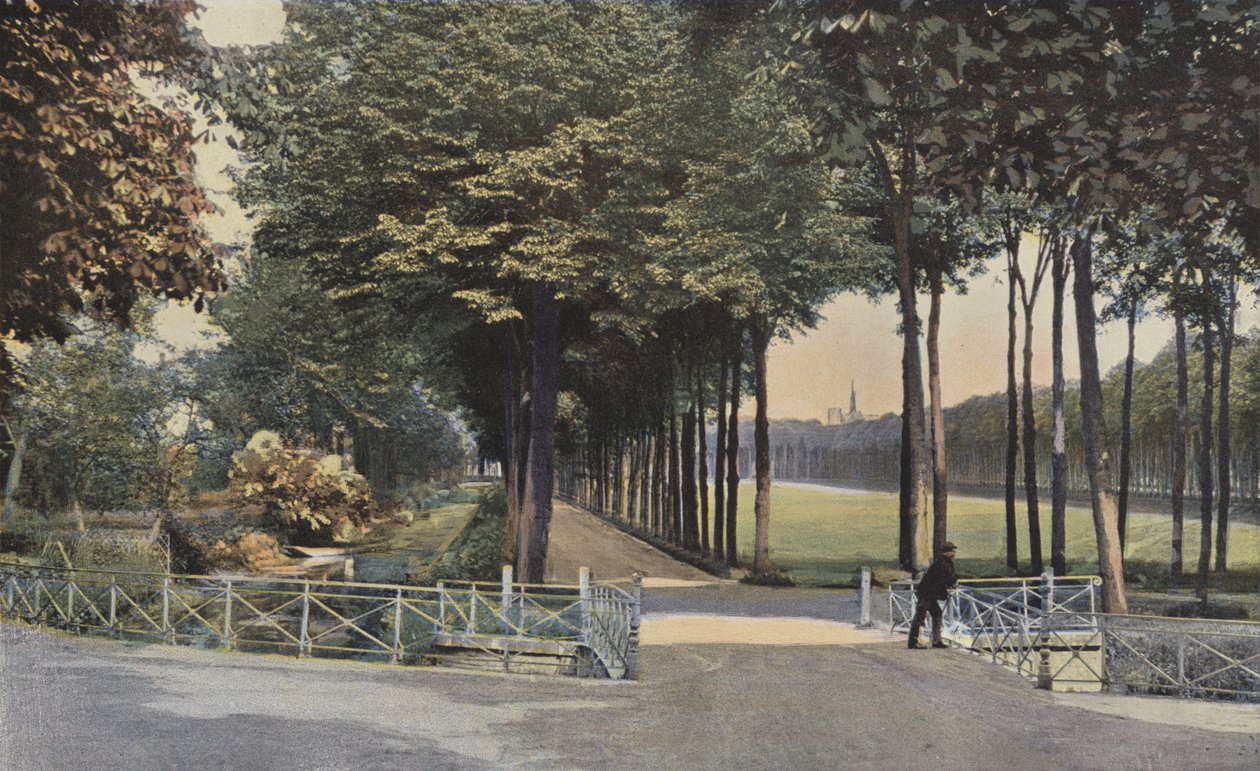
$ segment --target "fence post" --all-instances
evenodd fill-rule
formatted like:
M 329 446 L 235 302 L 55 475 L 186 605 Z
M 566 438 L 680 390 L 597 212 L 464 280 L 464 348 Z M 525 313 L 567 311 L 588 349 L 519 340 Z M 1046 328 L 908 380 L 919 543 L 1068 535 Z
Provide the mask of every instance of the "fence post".
M 466 631 L 467 633 L 472 634 L 476 633 L 476 620 L 477 598 L 476 583 L 471 584 L 470 599 L 470 609 Z
M 871 568 L 865 565 L 861 569 L 860 594 L 860 614 L 859 627 L 868 627 L 872 626 L 871 615 L 872 591 L 871 578 Z
M 579 590 L 581 621 L 581 641 L 589 645 L 590 641 L 591 619 L 590 596 L 590 572 L 588 567 L 582 566 L 579 570 Z
M 231 627 L 232 605 L 232 584 L 231 579 L 227 579 L 225 587 L 225 598 L 224 623 L 222 637 L 222 647 L 227 648 L 231 648 Z
M 109 615 L 108 624 L 111 635 L 117 635 L 116 622 L 116 575 L 111 574 L 111 580 L 109 590 Z
M 1179 688 L 1183 689 L 1187 686 L 1185 675 L 1185 634 L 1178 634 L 1178 665 L 1177 682 Z
M 1046 571 L 1040 577 L 1039 595 L 1040 603 L 1040 627 L 1035 646 L 1038 656 L 1038 666 L 1036 676 L 1037 689 L 1053 690 L 1053 679 L 1050 666 L 1049 635 L 1049 625 L 1052 611 L 1054 578 L 1052 571 Z
M 445 632 L 445 616 L 446 600 L 445 596 L 444 581 L 437 582 L 438 600 L 438 616 L 434 628 L 434 634 L 441 634 Z
M 67 572 L 65 585 L 67 593 L 66 615 L 65 620 L 67 627 L 73 624 L 74 610 L 74 591 L 76 587 L 73 573 Z
M 170 625 L 170 577 L 163 578 L 163 610 L 162 627 L 164 636 L 167 642 L 173 644 L 174 640 L 173 630 Z
M 304 582 L 304 586 L 302 602 L 302 614 L 300 626 L 299 645 L 297 655 L 300 659 L 306 651 L 308 640 L 309 608 L 309 582 Z
M 513 569 L 511 565 L 502 565 L 501 611 L 504 634 L 510 634 L 512 630 L 512 624 L 510 620 L 512 597 Z
M 15 610 L 15 604 L 14 591 L 17 578 L 17 573 L 12 573 L 7 575 L 6 586 L 6 613 L 13 614 Z
M 390 662 L 396 664 L 401 660 L 402 648 L 402 589 L 400 586 L 396 591 L 394 607 L 393 651 L 391 657 Z
M 1110 691 L 1110 686 L 1107 665 L 1108 635 L 1106 627 L 1106 615 L 1094 614 L 1100 638 L 1100 651 L 1101 655 L 1100 670 L 1100 683 L 1105 691 Z M 1091 605 L 1092 603 L 1092 591 L 1091 593 Z
M 630 628 L 628 636 L 626 667 L 625 678 L 632 680 L 637 679 L 637 656 L 639 644 L 641 616 L 642 582 L 642 575 L 636 571 L 633 576 L 633 599 L 631 610 Z

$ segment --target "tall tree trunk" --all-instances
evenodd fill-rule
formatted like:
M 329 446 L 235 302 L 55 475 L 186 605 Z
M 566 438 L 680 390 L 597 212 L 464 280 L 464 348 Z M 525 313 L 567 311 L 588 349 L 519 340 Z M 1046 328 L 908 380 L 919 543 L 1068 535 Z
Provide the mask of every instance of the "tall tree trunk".
M 73 468 L 74 464 L 68 452 L 63 458 L 63 470 L 66 487 L 67 502 L 71 511 L 76 528 L 80 532 L 84 532 L 86 528 L 83 512 L 78 492 L 78 486 L 79 476 Z
M 771 483 L 767 374 L 766 369 L 767 353 L 771 338 L 771 327 L 767 319 L 759 319 L 753 326 L 752 346 L 755 386 L 755 397 L 756 409 L 754 431 L 754 442 L 756 461 L 755 531 L 753 570 L 768 572 L 771 568 L 769 556 L 769 534 Z
M 696 407 L 692 403 L 683 415 L 681 445 L 681 459 L 683 511 L 683 543 L 686 549 L 698 550 L 698 511 L 696 465 Z
M 1184 492 L 1186 484 L 1187 466 L 1186 439 L 1188 412 L 1188 372 L 1185 322 L 1184 317 L 1179 311 L 1175 311 L 1176 391 L 1176 405 L 1172 441 L 1172 474 L 1170 495 L 1171 499 L 1172 519 L 1170 569 L 1170 584 L 1173 589 L 1179 588 L 1183 575 Z
M 903 350 L 902 367 L 903 400 L 901 461 L 902 467 L 899 500 L 899 515 L 903 524 L 904 542 L 899 550 L 902 558 L 902 567 L 914 574 L 925 568 L 929 559 L 926 514 L 925 467 L 924 458 L 925 419 L 923 397 L 924 388 L 919 345 L 919 321 L 915 288 L 915 272 L 912 259 L 910 226 L 912 201 L 905 188 L 913 182 L 903 180 L 903 191 L 896 206 L 893 224 L 897 266 L 897 279 L 902 315 Z
M 697 431 L 698 480 L 700 540 L 700 554 L 707 556 L 711 553 L 709 522 L 708 450 L 706 426 L 706 413 L 704 381 L 704 367 L 697 367 L 696 385 L 697 389 L 696 397 L 698 406 Z
M 1131 413 L 1135 342 L 1135 328 L 1137 316 L 1137 303 L 1135 300 L 1131 305 L 1127 319 L 1127 350 L 1125 365 L 1121 415 L 1122 422 L 1120 456 L 1120 482 L 1118 506 L 1118 522 L 1122 554 L 1127 540 L 1128 504 L 1130 481 L 1131 451 Z
M 1032 316 L 1033 305 L 1026 302 L 1024 306 L 1024 335 L 1022 355 L 1022 392 L 1021 397 L 1023 438 L 1024 477 L 1030 550 L 1030 566 L 1033 573 L 1040 575 L 1044 570 L 1039 509 L 1039 494 L 1037 472 L 1035 416 L 1033 406 L 1032 372 L 1033 352 L 1033 332 L 1034 328 Z
M 726 355 L 721 355 L 719 381 L 716 403 L 717 408 L 714 465 L 713 555 L 716 562 L 721 563 L 725 562 L 725 495 L 727 428 L 726 424 L 727 414 L 726 400 L 728 391 L 728 360 Z
M 948 483 L 945 427 L 944 428 L 940 372 L 939 335 L 943 282 L 940 270 L 933 270 L 931 277 L 931 296 L 927 340 L 932 447 L 933 493 L 933 553 L 941 553 L 947 537 L 947 517 Z
M 668 471 L 668 508 L 667 539 L 671 542 L 676 544 L 682 542 L 682 497 L 680 467 L 680 455 L 677 410 L 671 402 L 669 420 Z
M 739 426 L 739 409 L 741 396 L 742 342 L 737 336 L 734 354 L 732 358 L 727 439 L 726 552 L 727 566 L 737 567 L 739 563 L 737 548 L 737 516 L 739 477 L 739 451 L 740 447 Z
M 560 309 L 552 287 L 536 283 L 532 289 L 532 353 L 531 422 L 523 524 L 529 528 L 528 545 L 522 560 L 524 582 L 542 584 L 545 579 L 553 494 L 555 450 L 555 421 L 559 384 L 559 323 Z
M 22 471 L 29 438 L 29 432 L 24 426 L 13 438 L 10 430 L 11 437 L 15 440 L 13 453 L 6 476 L 3 501 L 3 507 L 0 511 L 0 522 L 7 523 L 12 522 L 14 511 L 14 501 L 19 488 Z
M 517 444 L 519 428 L 519 397 L 517 380 L 519 369 L 516 336 L 509 325 L 505 330 L 504 353 L 504 384 L 503 388 L 504 410 L 504 443 L 503 464 L 507 517 L 505 541 L 509 552 L 508 557 L 520 576 L 522 568 L 518 560 L 523 551 L 518 541 L 522 532 L 521 523 L 521 499 L 518 494 L 520 469 Z
M 664 539 L 669 517 L 667 512 L 668 506 L 664 504 L 669 492 L 665 479 L 669 465 L 667 461 L 669 442 L 667 427 L 664 416 L 656 420 L 655 461 L 655 470 L 651 476 L 651 532 Z
M 1008 573 L 1015 575 L 1019 570 L 1015 506 L 1017 450 L 1018 446 L 1018 395 L 1016 381 L 1016 339 L 1017 335 L 1016 316 L 1016 258 L 1008 246 L 1008 307 L 1007 388 L 1007 433 L 1005 479 L 1005 517 L 1006 561 Z
M 1211 452 L 1213 443 L 1212 420 L 1214 372 L 1214 337 L 1211 322 L 1206 320 L 1202 324 L 1203 370 L 1203 384 L 1197 457 L 1200 506 L 1201 536 L 1196 585 L 1196 596 L 1206 604 L 1212 543 L 1213 496 L 1214 492 Z M 1209 282 L 1205 276 L 1205 285 Z
M 1224 315 L 1220 346 L 1221 350 L 1219 381 L 1219 406 L 1217 426 L 1218 444 L 1217 454 L 1218 472 L 1218 497 L 1216 545 L 1215 581 L 1218 592 L 1224 590 L 1227 565 L 1228 529 L 1232 487 L 1231 472 L 1232 462 L 1230 409 L 1230 387 L 1237 281 L 1232 272 L 1227 278 L 1227 306 Z
M 1086 468 L 1089 480 L 1097 546 L 1099 573 L 1102 579 L 1102 612 L 1121 614 L 1127 613 L 1127 601 L 1116 510 L 1109 488 L 1110 476 L 1106 454 L 1103 449 L 1104 428 L 1102 406 L 1102 392 L 1096 341 L 1096 315 L 1094 307 L 1094 284 L 1092 278 L 1092 246 L 1088 233 L 1079 235 L 1071 247 L 1074 273 L 1073 292 L 1076 319 L 1081 380 L 1080 386 L 1082 434 Z
M 1051 553 L 1052 570 L 1058 575 L 1066 575 L 1066 505 L 1068 485 L 1068 466 L 1066 450 L 1065 386 L 1063 342 L 1063 328 L 1065 289 L 1069 268 L 1064 252 L 1064 242 L 1061 236 L 1055 235 L 1056 242 L 1052 246 L 1052 285 L 1053 297 L 1052 320 L 1052 420 L 1051 493 L 1052 500 Z

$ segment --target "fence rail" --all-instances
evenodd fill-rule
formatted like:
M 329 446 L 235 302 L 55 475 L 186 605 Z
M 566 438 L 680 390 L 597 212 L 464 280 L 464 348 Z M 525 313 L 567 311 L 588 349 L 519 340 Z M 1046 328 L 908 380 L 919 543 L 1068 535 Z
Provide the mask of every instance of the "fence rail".
M 285 652 L 300 656 L 376 659 L 399 664 L 448 663 L 483 666 L 490 655 L 506 670 L 517 669 L 634 678 L 637 660 L 640 584 L 631 593 L 614 586 L 591 585 L 584 569 L 580 586 L 514 584 L 508 567 L 500 584 L 445 582 L 433 587 L 362 583 L 167 575 L 82 569 L 31 567 L 0 562 L 0 609 L 6 616 L 73 631 L 251 651 Z
M 1096 605 L 1097 576 L 1057 578 L 1048 575 L 1037 579 L 964 580 L 946 603 L 943 616 L 943 633 L 953 644 L 1008 667 L 1049 689 L 1055 685 L 1126 692 L 1260 701 L 1260 623 L 1100 614 Z M 912 581 L 893 583 L 890 593 L 890 614 L 894 631 L 907 631 L 917 602 Z

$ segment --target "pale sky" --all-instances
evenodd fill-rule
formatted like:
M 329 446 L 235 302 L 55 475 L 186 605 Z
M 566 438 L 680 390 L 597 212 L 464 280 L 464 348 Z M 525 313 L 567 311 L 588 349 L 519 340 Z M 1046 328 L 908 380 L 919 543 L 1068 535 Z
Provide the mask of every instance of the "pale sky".
M 818 328 L 772 346 L 769 362 L 770 417 L 825 420 L 827 407 L 848 407 L 851 381 L 856 384 L 859 409 L 869 417 L 901 410 L 901 339 L 894 333 L 900 320 L 893 297 L 876 303 L 851 295 L 838 298 L 826 306 Z M 973 395 L 999 392 L 1005 389 L 1006 299 L 1002 261 L 994 261 L 988 274 L 972 279 L 967 296 L 951 294 L 944 297 L 941 328 L 942 390 L 946 407 L 963 401 Z M 279 0 L 202 0 L 206 8 L 197 24 L 214 45 L 262 45 L 278 38 L 285 18 Z M 228 194 L 230 182 L 222 169 L 236 157 L 223 141 L 224 127 L 216 128 L 217 140 L 198 149 L 198 174 L 224 213 L 206 223 L 214 239 L 225 242 L 247 241 L 250 224 Z M 1051 377 L 1050 342 L 1051 287 L 1048 275 L 1042 286 L 1035 313 L 1033 383 L 1048 386 Z M 172 306 L 158 316 L 164 335 L 179 348 L 195 345 L 209 327 L 188 306 Z M 1137 325 L 1136 358 L 1148 362 L 1172 337 L 1172 321 L 1152 316 Z M 1110 322 L 1099 331 L 1100 364 L 1104 373 L 1123 360 L 1127 343 L 1124 322 Z M 1070 380 L 1079 375 L 1070 285 L 1065 312 L 1065 372 Z M 1244 297 L 1237 326 L 1241 331 L 1260 324 L 1253 294 Z M 1036 242 L 1027 238 L 1023 246 L 1025 271 L 1031 271 Z M 920 298 L 920 310 L 926 321 L 927 297 Z M 750 416 L 752 404 L 743 409 Z

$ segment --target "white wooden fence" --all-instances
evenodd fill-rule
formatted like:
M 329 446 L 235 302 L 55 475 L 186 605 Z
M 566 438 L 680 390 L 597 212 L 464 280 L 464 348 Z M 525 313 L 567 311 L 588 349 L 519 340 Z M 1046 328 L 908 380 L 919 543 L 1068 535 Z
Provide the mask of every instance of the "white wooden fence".
M 175 576 L 144 573 L 35 567 L 0 562 L 0 612 L 9 617 L 73 631 L 249 651 L 289 653 L 298 656 L 375 659 L 397 664 L 433 664 L 442 662 L 483 667 L 490 661 L 502 668 L 626 678 L 636 677 L 641 584 L 636 575 L 632 593 L 615 586 L 592 584 L 584 569 L 579 586 L 513 584 L 507 567 L 501 583 L 439 583 L 436 587 L 209 576 Z

